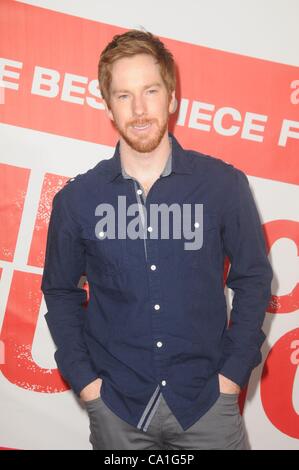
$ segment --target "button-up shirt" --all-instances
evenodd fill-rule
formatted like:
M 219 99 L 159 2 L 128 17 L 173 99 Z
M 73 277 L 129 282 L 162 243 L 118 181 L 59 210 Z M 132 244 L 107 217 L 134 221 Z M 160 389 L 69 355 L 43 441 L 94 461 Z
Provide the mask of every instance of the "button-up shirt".
M 260 348 L 265 338 L 262 328 L 265 312 L 271 293 L 272 270 L 267 257 L 262 228 L 246 175 L 235 167 L 216 158 L 183 148 L 170 132 L 172 150 L 164 171 L 152 186 L 145 199 L 141 199 L 143 189 L 136 179 L 129 177 L 122 168 L 118 141 L 113 157 L 100 163 L 64 186 L 55 196 L 49 226 L 42 289 L 48 309 L 46 319 L 57 348 L 55 359 L 62 374 L 78 396 L 83 388 L 98 377 L 102 378 L 101 397 L 105 404 L 122 419 L 145 432 L 158 406 L 161 393 L 183 429 L 187 429 L 209 410 L 219 396 L 219 372 L 242 387 L 248 382 L 252 369 L 261 362 Z M 186 249 L 186 231 L 179 237 L 170 223 L 168 236 L 162 236 L 164 219 L 160 217 L 155 227 L 149 219 L 151 206 L 181 209 L 190 208 L 190 221 L 193 229 L 203 231 L 201 248 Z M 231 262 L 226 284 L 234 293 L 230 320 L 228 324 L 223 274 L 226 255 Z M 124 236 L 121 231 L 125 221 L 126 227 L 141 220 L 140 237 Z M 110 211 L 106 224 L 111 222 L 114 210 L 114 230 L 103 230 L 103 217 Z M 87 278 L 90 295 L 80 285 L 79 280 L 84 273 Z M 199 219 L 191 209 L 197 205 L 203 209 Z M 128 209 L 138 206 L 138 216 Z
M 146 193 L 144 189 L 141 185 L 136 178 L 132 177 L 127 173 L 123 167 L 121 169 L 123 177 L 127 179 L 132 179 L 134 182 L 134 188 L 136 192 L 136 196 L 141 225 L 143 230 L 144 250 L 146 259 L 147 259 L 146 240 L 146 231 L 152 227 L 146 227 L 145 220 L 145 216 L 144 212 L 145 212 Z M 172 167 L 172 153 L 170 153 L 164 168 L 160 176 L 163 177 L 167 176 L 171 173 Z M 172 146 L 171 138 L 169 138 L 170 146 Z

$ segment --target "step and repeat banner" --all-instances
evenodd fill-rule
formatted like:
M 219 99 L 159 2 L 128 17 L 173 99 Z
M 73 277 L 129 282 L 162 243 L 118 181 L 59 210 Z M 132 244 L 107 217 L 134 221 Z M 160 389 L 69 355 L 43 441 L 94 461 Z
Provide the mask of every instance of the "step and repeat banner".
M 62 188 L 68 178 L 84 172 L 101 160 L 112 156 L 118 137 L 105 114 L 97 82 L 97 65 L 101 51 L 114 35 L 130 30 L 130 10 L 139 4 L 135 0 L 127 2 L 127 27 L 117 21 L 100 21 L 101 2 L 77 2 L 76 17 L 67 11 L 51 11 L 51 2 L 44 2 L 46 7 L 9 0 L 0 1 L 0 345 L 0 447 L 23 449 L 90 449 L 88 419 L 85 411 L 57 370 L 53 356 L 55 349 L 44 319 L 46 308 L 40 288 L 47 232 L 53 196 Z M 274 271 L 271 300 L 268 306 L 264 327 L 267 338 L 263 346 L 263 363 L 253 371 L 249 384 L 240 397 L 240 408 L 243 415 L 251 449 L 299 449 L 299 186 L 299 67 L 200 45 L 194 27 L 194 41 L 182 41 L 180 35 L 176 36 L 174 23 L 171 39 L 148 27 L 144 11 L 139 24 L 158 35 L 173 53 L 178 66 L 177 111 L 170 122 L 170 129 L 184 146 L 222 159 L 246 172 L 260 213 L 269 255 Z M 200 13 L 204 2 L 198 1 L 189 14 Z M 97 8 L 97 20 L 89 19 L 91 3 Z M 187 1 L 184 27 L 188 30 L 188 5 Z M 152 1 L 151 8 L 158 7 L 158 2 Z M 111 5 L 111 19 L 113 15 L 115 3 Z

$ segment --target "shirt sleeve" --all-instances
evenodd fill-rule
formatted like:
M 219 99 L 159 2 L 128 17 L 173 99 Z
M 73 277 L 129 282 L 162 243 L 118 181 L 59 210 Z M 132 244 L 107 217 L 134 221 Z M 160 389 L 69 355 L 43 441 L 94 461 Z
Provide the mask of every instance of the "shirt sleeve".
M 226 254 L 229 258 L 231 265 L 226 285 L 234 291 L 229 329 L 224 333 L 222 366 L 219 372 L 242 387 L 248 382 L 252 369 L 260 363 L 262 358 L 260 348 L 266 338 L 262 328 L 267 306 L 271 296 L 271 282 L 273 274 L 271 266 L 268 260 L 263 232 L 254 200 L 249 187 L 249 183 L 245 174 L 239 170 L 234 169 L 234 180 L 229 197 L 229 202 L 223 215 L 222 224 L 223 245 Z
M 79 281 L 85 269 L 85 252 L 84 245 L 79 235 L 79 227 L 66 201 L 64 188 L 54 196 L 48 232 L 44 269 L 41 287 L 44 296 L 48 311 L 45 316 L 50 331 L 57 348 L 54 356 L 61 374 L 78 396 L 83 388 L 98 377 L 92 365 L 87 348 L 84 341 L 83 331 L 85 310 L 83 304 L 87 299 L 86 291 L 78 286 Z

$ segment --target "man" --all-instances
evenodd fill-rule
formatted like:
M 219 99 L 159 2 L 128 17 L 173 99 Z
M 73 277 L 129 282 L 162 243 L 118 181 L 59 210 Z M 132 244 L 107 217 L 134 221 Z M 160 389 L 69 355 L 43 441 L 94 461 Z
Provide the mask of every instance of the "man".
M 238 406 L 239 391 L 248 381 L 252 370 L 261 360 L 260 347 L 266 337 L 261 329 L 270 293 L 272 271 L 267 258 L 261 226 L 245 173 L 218 159 L 183 149 L 168 129 L 169 116 L 175 109 L 175 67 L 173 57 L 161 41 L 150 33 L 133 30 L 115 37 L 102 53 L 99 64 L 99 82 L 107 113 L 120 135 L 113 158 L 102 161 L 86 173 L 73 178 L 54 198 L 49 230 L 42 288 L 48 308 L 46 319 L 57 348 L 55 357 L 61 373 L 84 403 L 90 418 L 90 441 L 95 449 L 246 449 L 243 425 Z M 231 265 L 226 284 L 235 292 L 229 329 L 223 285 L 224 258 L 228 255 Z M 85 272 L 89 287 L 89 301 L 86 308 L 86 291 L 78 286 L 79 279 Z

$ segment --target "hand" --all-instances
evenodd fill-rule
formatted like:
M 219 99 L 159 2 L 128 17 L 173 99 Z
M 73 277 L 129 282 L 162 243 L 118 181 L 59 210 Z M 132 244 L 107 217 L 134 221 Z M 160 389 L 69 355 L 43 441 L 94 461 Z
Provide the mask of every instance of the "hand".
M 236 392 L 236 394 L 240 393 L 241 388 L 240 387 L 239 385 L 227 378 L 221 374 L 218 374 L 219 382 L 220 393 L 235 394 Z
M 84 401 L 89 401 L 98 398 L 100 395 L 100 391 L 102 383 L 102 379 L 99 378 L 89 384 L 85 387 L 84 387 L 80 393 L 80 398 Z

